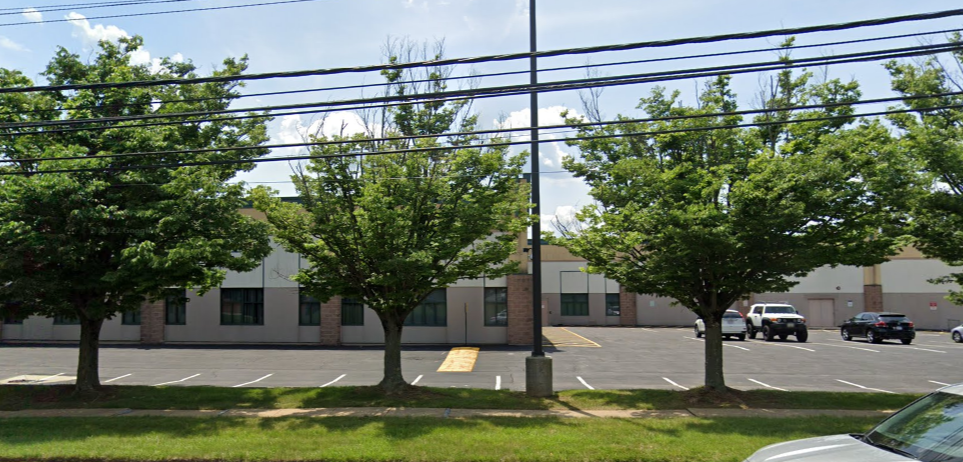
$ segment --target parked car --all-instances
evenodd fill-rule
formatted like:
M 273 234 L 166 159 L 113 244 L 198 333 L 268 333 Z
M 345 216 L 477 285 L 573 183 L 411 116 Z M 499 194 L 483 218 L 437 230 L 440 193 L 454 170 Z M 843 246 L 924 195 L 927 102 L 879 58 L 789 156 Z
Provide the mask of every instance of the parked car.
M 866 434 L 845 434 L 812 438 L 779 443 L 762 448 L 744 461 L 749 462 L 775 461 L 782 462 L 807 462 L 826 461 L 841 462 L 874 461 L 898 462 L 907 461 L 940 462 L 963 462 L 963 383 L 940 389 L 913 402 L 884 420 Z
M 951 330 L 951 337 L 955 343 L 959 343 L 963 342 L 963 324 L 960 325 Z
M 786 340 L 789 335 L 794 335 L 798 342 L 806 342 L 808 338 L 808 330 L 805 319 L 792 305 L 779 303 L 759 303 L 751 306 L 746 318 L 749 339 L 755 339 L 758 332 L 762 333 L 765 341 L 772 341 L 778 336 L 780 340 Z
M 840 329 L 840 334 L 843 340 L 849 341 L 854 337 L 865 337 L 869 343 L 878 343 L 888 339 L 899 339 L 903 344 L 910 345 L 915 337 L 914 323 L 907 318 L 904 314 L 891 312 L 864 312 L 844 322 Z
M 723 314 L 722 325 L 722 334 L 724 338 L 730 338 L 734 336 L 743 341 L 746 339 L 746 333 L 747 329 L 744 316 L 738 310 L 728 310 Z M 705 322 L 700 318 L 695 321 L 694 331 L 697 338 L 701 338 L 705 331 Z

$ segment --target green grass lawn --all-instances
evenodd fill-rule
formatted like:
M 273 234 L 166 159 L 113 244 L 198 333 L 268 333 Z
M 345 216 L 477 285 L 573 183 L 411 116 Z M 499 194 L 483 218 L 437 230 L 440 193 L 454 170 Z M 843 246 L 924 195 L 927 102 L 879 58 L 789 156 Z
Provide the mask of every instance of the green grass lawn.
M 559 392 L 556 397 L 546 399 L 529 397 L 521 392 L 487 390 L 417 387 L 414 391 L 398 396 L 387 397 L 375 387 L 285 388 L 154 387 L 134 386 L 107 387 L 99 397 L 79 399 L 72 396 L 72 386 L 0 386 L 0 410 L 67 408 L 202 409 L 254 408 L 259 409 L 341 407 L 417 407 L 514 410 L 523 409 L 682 409 L 694 407 L 720 407 L 813 409 L 895 410 L 920 396 L 913 394 L 904 394 L 820 392 L 783 392 L 772 390 L 733 391 L 730 395 L 723 397 L 705 394 L 701 389 L 688 391 L 658 390 L 568 390 Z
M 715 461 L 738 462 L 762 446 L 781 441 L 828 434 L 864 432 L 880 419 L 825 417 L 782 419 L 765 418 L 581 419 L 499 418 L 441 419 L 435 418 L 290 418 L 268 419 L 220 418 L 111 417 L 102 418 L 14 419 L 0 422 L 0 460 L 44 459 L 149 461 L 160 460 L 329 461 L 567 461 L 635 461 L 686 462 Z

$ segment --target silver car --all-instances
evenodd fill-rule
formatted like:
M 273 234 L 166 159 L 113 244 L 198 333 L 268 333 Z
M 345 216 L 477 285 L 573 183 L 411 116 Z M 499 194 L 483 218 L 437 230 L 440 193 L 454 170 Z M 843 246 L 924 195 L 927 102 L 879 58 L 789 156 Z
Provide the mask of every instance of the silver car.
M 849 462 L 894 462 L 913 461 L 936 462 L 963 462 L 963 383 L 940 389 L 915 401 L 891 416 L 865 434 L 847 434 L 819 437 L 774 444 L 761 449 L 748 458 L 745 462 L 813 462 L 820 461 Z
M 963 325 L 960 325 L 951 330 L 951 337 L 954 342 L 959 343 L 963 342 Z

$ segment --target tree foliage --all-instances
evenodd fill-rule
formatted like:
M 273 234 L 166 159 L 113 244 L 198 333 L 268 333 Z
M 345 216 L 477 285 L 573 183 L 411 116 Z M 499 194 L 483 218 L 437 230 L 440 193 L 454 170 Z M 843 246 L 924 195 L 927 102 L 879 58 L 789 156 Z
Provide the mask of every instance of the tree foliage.
M 437 138 L 409 138 L 475 129 L 477 117 L 466 113 L 467 103 L 429 102 L 396 107 L 382 117 L 385 126 L 362 135 L 315 136 L 316 141 L 345 141 L 349 143 L 314 147 L 310 153 L 319 156 L 293 176 L 302 204 L 283 203 L 264 189 L 255 192 L 255 207 L 265 212 L 277 238 L 287 250 L 301 254 L 311 264 L 293 276 L 307 292 L 324 301 L 338 295 L 361 301 L 377 313 L 385 334 L 385 369 L 380 386 L 389 394 L 408 387 L 401 373 L 400 350 L 401 334 L 406 318 L 433 290 L 449 286 L 461 279 L 502 276 L 516 270 L 518 262 L 508 260 L 516 248 L 517 235 L 528 225 L 528 188 L 519 180 L 525 156 L 511 156 L 504 147 L 489 147 L 475 135 L 453 135 Z M 428 94 L 444 90 L 447 67 L 427 70 L 429 85 L 423 89 L 411 84 L 412 76 L 401 72 L 384 73 L 395 95 Z M 372 133 L 383 133 L 394 140 L 383 142 L 372 141 Z M 373 151 L 394 151 L 398 153 L 364 155 Z
M 849 106 L 791 112 L 792 107 L 822 103 L 855 101 L 859 96 L 857 84 L 832 80 L 815 83 L 811 72 L 794 75 L 789 70 L 778 75 L 762 103 L 767 111 L 754 121 L 769 124 L 755 129 L 729 128 L 742 122 L 741 116 L 728 114 L 738 109 L 736 96 L 730 89 L 728 76 L 707 83 L 695 106 L 685 106 L 677 93 L 657 88 L 638 107 L 657 121 L 583 128 L 581 135 L 623 135 L 572 143 L 581 149 L 582 160 L 567 159 L 564 166 L 589 184 L 596 204 L 583 208 L 578 216 L 583 227 L 565 229 L 558 242 L 589 262 L 588 270 L 615 279 L 629 291 L 673 298 L 705 320 L 707 326 L 705 386 L 716 389 L 725 388 L 722 365 L 721 320 L 725 310 L 751 294 L 786 291 L 796 283 L 793 279 L 825 265 L 862 265 L 878 263 L 893 250 L 893 237 L 883 231 L 901 223 L 898 214 L 883 200 L 891 185 L 873 169 L 893 155 L 888 130 L 875 121 L 853 125 Z M 842 116 L 838 121 L 805 121 L 825 116 Z
M 0 136 L 0 160 L 20 160 L 4 168 L 5 173 L 20 173 L 0 178 L 0 300 L 17 301 L 17 316 L 36 315 L 77 318 L 81 327 L 81 346 L 76 389 L 85 393 L 99 387 L 97 348 L 102 321 L 124 312 L 138 310 L 146 300 L 160 298 L 168 287 L 190 287 L 201 293 L 220 284 L 226 269 L 245 271 L 253 269 L 269 251 L 266 224 L 240 215 L 237 211 L 244 203 L 244 186 L 226 184 L 237 172 L 253 169 L 252 163 L 177 168 L 169 165 L 184 161 L 252 160 L 267 153 L 258 146 L 267 140 L 265 119 L 197 121 L 185 120 L 183 124 L 142 127 L 138 121 L 114 121 L 107 130 L 96 130 L 82 119 L 225 109 L 237 95 L 238 82 L 195 85 L 182 84 L 145 87 L 7 94 L 0 95 L 1 123 L 77 120 L 76 124 L 54 127 L 32 134 L 16 134 L 22 130 L 6 129 Z M 60 47 L 44 73 L 50 85 L 140 81 L 196 77 L 194 64 L 163 59 L 160 72 L 152 72 L 148 65 L 131 65 L 131 54 L 143 45 L 140 37 L 122 38 L 116 43 L 104 41 L 90 63 Z M 121 157 L 104 157 L 115 154 L 223 147 L 250 147 L 239 151 Z M 26 87 L 33 83 L 17 71 L 0 69 L 0 87 Z M 226 59 L 216 76 L 237 76 L 247 68 L 247 60 Z M 88 169 L 70 173 L 43 173 L 61 169 Z M 70 156 L 83 156 L 82 160 L 58 160 Z
M 904 105 L 917 112 L 890 116 L 890 119 L 901 132 L 900 145 L 908 160 L 908 164 L 918 169 L 922 177 L 918 194 L 911 196 L 912 230 L 916 247 L 928 256 L 938 258 L 952 266 L 963 266 L 963 108 L 963 96 L 958 95 L 904 100 Z M 963 91 L 963 52 L 955 51 L 947 64 L 933 57 L 914 62 L 893 62 L 886 65 L 891 75 L 893 89 L 902 96 L 913 97 Z M 963 284 L 963 272 L 955 272 L 931 282 Z M 963 292 L 951 291 L 948 299 L 957 304 L 963 304 Z M 962 43 L 961 37 L 959 32 L 949 40 L 954 43 Z M 941 109 L 928 109 L 934 107 L 946 107 Z

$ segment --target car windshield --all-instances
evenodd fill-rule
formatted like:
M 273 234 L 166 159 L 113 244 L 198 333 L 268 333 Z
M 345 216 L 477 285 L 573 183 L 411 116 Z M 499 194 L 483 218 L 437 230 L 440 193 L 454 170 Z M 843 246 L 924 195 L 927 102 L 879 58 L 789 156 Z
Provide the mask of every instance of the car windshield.
M 790 306 L 771 306 L 765 308 L 766 314 L 795 314 L 794 308 Z
M 963 396 L 942 392 L 936 392 L 917 401 L 889 418 L 864 436 L 863 441 L 869 444 L 907 453 L 924 462 L 963 462 Z
M 724 312 L 723 318 L 741 318 L 741 315 L 737 312 L 726 312 L 725 314 Z

